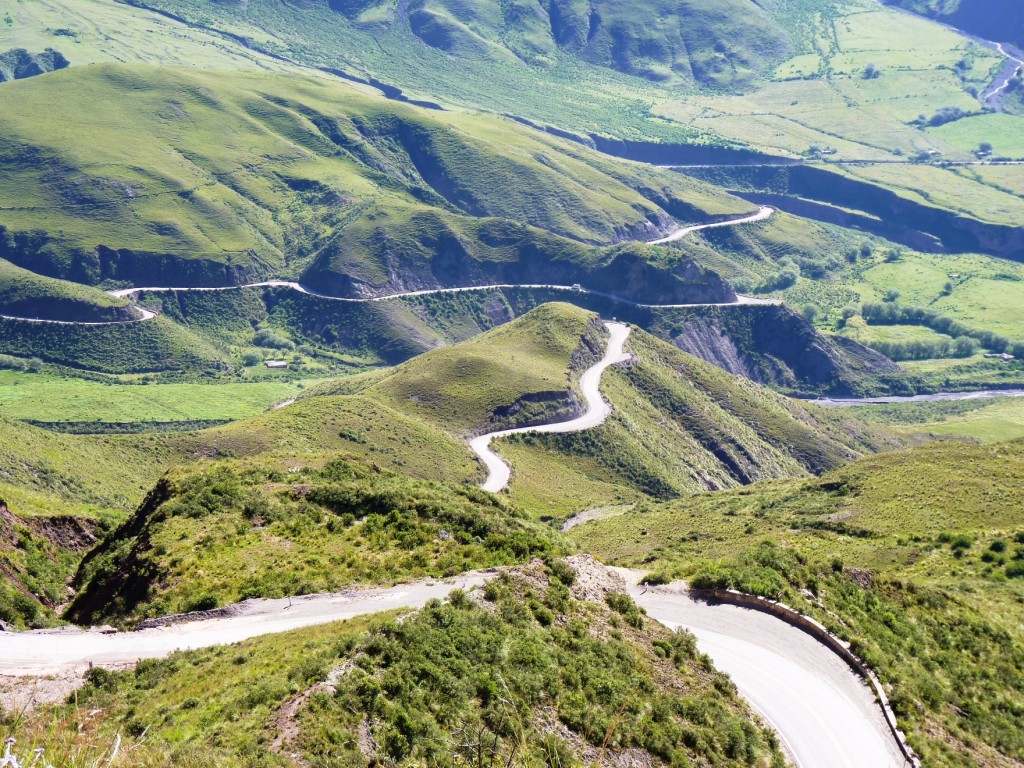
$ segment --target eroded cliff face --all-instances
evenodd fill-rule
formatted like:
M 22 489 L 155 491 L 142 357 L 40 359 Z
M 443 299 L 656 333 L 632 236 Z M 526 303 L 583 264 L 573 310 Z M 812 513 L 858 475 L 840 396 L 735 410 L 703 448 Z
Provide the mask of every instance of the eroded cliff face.
M 302 283 L 325 294 L 350 298 L 369 298 L 430 289 L 495 285 L 577 285 L 633 301 L 652 304 L 719 303 L 735 301 L 735 292 L 720 276 L 686 259 L 665 263 L 656 262 L 660 255 L 645 245 L 634 243 L 598 249 L 553 236 L 539 230 L 493 219 L 473 223 L 470 232 L 459 232 L 443 219 L 425 216 L 423 225 L 401 232 L 382 230 L 358 243 L 341 239 L 323 252 L 302 277 Z
M 982 221 L 953 211 L 920 203 L 878 186 L 819 168 L 798 165 L 793 167 L 712 168 L 687 170 L 687 175 L 735 190 L 738 195 L 758 204 L 769 204 L 794 214 L 847 227 L 855 227 L 924 251 L 982 253 L 1024 262 L 1024 227 Z M 851 213 L 848 209 L 865 212 L 868 216 Z
M 40 275 L 91 285 L 108 280 L 125 282 L 140 286 L 210 287 L 242 284 L 260 279 L 270 272 L 271 266 L 264 257 L 254 251 L 229 254 L 168 253 L 109 247 L 101 244 L 89 249 L 71 246 L 43 231 L 17 231 L 0 225 L 0 257 Z
M 880 354 L 849 340 L 826 336 L 818 332 L 807 322 L 784 306 L 737 306 L 705 308 L 699 310 L 678 310 L 662 318 L 663 330 L 675 346 L 731 373 L 762 383 L 800 391 L 847 394 L 859 391 L 861 381 L 866 377 L 898 374 L 900 370 L 897 365 Z

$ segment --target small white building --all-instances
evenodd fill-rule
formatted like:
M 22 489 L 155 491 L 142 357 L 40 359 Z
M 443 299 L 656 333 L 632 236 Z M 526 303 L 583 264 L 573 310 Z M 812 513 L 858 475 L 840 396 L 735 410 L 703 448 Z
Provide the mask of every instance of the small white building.
M 267 368 L 272 369 L 285 369 L 289 367 L 288 362 L 283 360 L 268 360 L 264 363 Z

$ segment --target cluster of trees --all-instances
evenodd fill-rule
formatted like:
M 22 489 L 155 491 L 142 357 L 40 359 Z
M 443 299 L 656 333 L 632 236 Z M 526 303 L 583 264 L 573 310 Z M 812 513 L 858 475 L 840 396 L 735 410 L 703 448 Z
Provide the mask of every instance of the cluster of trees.
M 880 342 L 873 347 L 895 360 L 904 359 L 925 359 L 937 357 L 969 357 L 982 348 L 998 353 L 1008 352 L 1016 357 L 1024 357 L 1024 343 L 1013 343 L 1007 338 L 988 330 L 973 329 L 933 310 L 917 307 L 906 307 L 893 302 L 864 304 L 860 314 L 869 325 L 894 325 L 899 324 L 924 326 L 952 338 L 951 342 L 946 340 L 901 342 Z
M 968 115 L 961 108 L 954 106 L 946 106 L 939 108 L 930 118 L 920 114 L 916 122 L 917 125 L 935 127 L 961 119 Z
M 38 371 L 43 367 L 43 362 L 39 357 L 34 357 L 28 360 L 4 354 L 0 354 L 0 369 L 31 371 Z
M 886 341 L 872 342 L 870 346 L 893 361 L 920 360 L 926 360 L 942 358 L 966 358 L 975 355 L 979 348 L 978 342 L 968 337 L 961 337 L 956 339 L 949 339 L 898 341 Z

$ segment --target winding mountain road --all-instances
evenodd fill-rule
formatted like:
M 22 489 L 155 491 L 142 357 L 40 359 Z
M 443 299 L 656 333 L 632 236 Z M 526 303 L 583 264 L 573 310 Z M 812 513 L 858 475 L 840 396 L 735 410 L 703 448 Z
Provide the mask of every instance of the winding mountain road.
M 266 287 L 288 288 L 297 292 L 327 300 L 352 303 L 383 302 L 419 296 L 501 289 L 543 289 L 587 294 L 610 299 L 633 306 L 649 308 L 676 308 L 714 306 L 728 306 L 754 304 L 776 304 L 780 302 L 740 296 L 733 302 L 685 304 L 646 304 L 615 296 L 604 292 L 585 289 L 579 287 L 549 284 L 496 284 L 476 286 L 428 289 L 395 293 L 384 296 L 360 298 L 340 297 L 323 294 L 294 281 L 269 280 L 240 285 L 209 287 L 135 287 L 108 291 L 109 295 L 119 298 L 133 297 L 143 293 L 180 292 L 214 292 Z M 665 237 L 646 243 L 652 245 L 660 245 L 678 241 L 688 234 L 707 229 L 739 225 L 765 220 L 773 214 L 773 208 L 763 206 L 756 213 L 729 220 L 680 228 Z M 106 321 L 73 321 L 0 315 L 1 319 L 62 325 L 101 326 L 144 322 L 155 318 L 157 313 L 135 304 L 130 307 L 141 315 L 130 320 Z
M 676 230 L 667 236 L 662 238 L 647 242 L 648 245 L 659 245 L 675 242 L 694 232 L 716 228 L 733 226 L 762 221 L 773 215 L 774 209 L 763 205 L 755 214 L 713 223 L 684 227 Z
M 510 480 L 511 470 L 508 464 L 489 446 L 494 439 L 527 432 L 550 433 L 565 433 L 582 431 L 596 427 L 603 423 L 611 413 L 611 406 L 604 400 L 599 387 L 601 376 L 606 369 L 612 365 L 629 360 L 631 355 L 623 350 L 631 329 L 622 323 L 605 322 L 610 335 L 605 354 L 602 359 L 583 374 L 580 380 L 580 387 L 587 406 L 586 412 L 577 418 L 562 422 L 537 426 L 503 430 L 485 434 L 470 440 L 470 447 L 478 456 L 488 470 L 488 477 L 480 487 L 495 494 L 505 488 Z
M 632 583 L 627 589 L 652 618 L 671 628 L 684 627 L 695 633 L 700 650 L 710 655 L 718 668 L 730 674 L 745 697 L 780 734 L 793 761 L 802 768 L 887 768 L 904 764 L 869 688 L 835 655 L 800 630 L 772 616 L 750 610 L 695 601 L 682 588 L 668 587 L 647 590 L 635 585 L 640 574 L 615 570 Z M 443 582 L 421 581 L 388 588 L 352 589 L 342 593 L 314 595 L 274 600 L 252 600 L 229 607 L 223 616 L 129 632 L 66 629 L 0 633 L 0 677 L 78 676 L 92 664 L 108 667 L 129 666 L 144 658 L 161 658 L 175 651 L 213 646 L 394 609 L 422 607 L 429 599 L 442 599 L 454 589 L 471 589 L 485 583 L 495 573 L 476 571 Z
M 1007 69 L 1007 73 L 1002 83 L 998 85 L 994 85 L 982 95 L 981 100 L 985 103 L 996 97 L 1008 88 L 1013 79 L 1024 65 L 1024 61 L 1006 49 L 1002 43 L 994 43 L 995 49 L 1009 60 L 1009 66 Z

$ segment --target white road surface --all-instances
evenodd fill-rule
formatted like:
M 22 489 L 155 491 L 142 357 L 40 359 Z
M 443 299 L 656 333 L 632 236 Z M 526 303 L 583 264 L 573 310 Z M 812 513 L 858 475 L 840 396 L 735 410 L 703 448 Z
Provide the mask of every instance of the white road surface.
M 992 98 L 997 96 L 1009 87 L 1010 83 L 1024 65 L 1024 61 L 1018 58 L 1010 52 L 1000 43 L 995 43 L 996 50 L 1017 65 L 1004 80 L 1001 84 L 983 95 L 982 100 L 986 102 Z
M 472 572 L 444 582 L 424 581 L 382 589 L 354 589 L 344 593 L 306 596 L 275 600 L 251 600 L 237 605 L 237 615 L 175 624 L 160 628 L 105 634 L 96 630 L 64 629 L 8 633 L 0 632 L 0 675 L 29 676 L 60 674 L 84 670 L 90 662 L 104 667 L 135 663 L 138 659 L 163 657 L 174 651 L 238 642 L 250 638 L 400 608 L 419 608 L 432 598 L 442 599 L 455 588 L 470 589 L 486 582 L 488 573 Z
M 804 632 L 771 615 L 731 605 L 702 603 L 671 587 L 648 589 L 631 586 L 630 593 L 652 618 L 671 628 L 685 627 L 696 635 L 699 649 L 711 656 L 717 667 L 730 675 L 742 695 L 778 732 L 793 761 L 802 768 L 895 768 L 906 764 L 903 756 L 887 725 L 870 687 L 839 657 Z
M 740 296 L 733 302 L 701 304 L 669 304 L 665 305 L 645 304 L 617 297 L 603 292 L 584 290 L 570 286 L 535 284 L 498 284 L 479 286 L 417 290 L 376 297 L 358 298 L 337 297 L 320 293 L 297 282 L 278 280 L 271 280 L 240 285 L 211 287 L 135 287 L 110 291 L 110 295 L 121 298 L 136 296 L 141 293 L 222 291 L 264 287 L 284 287 L 309 295 L 328 300 L 354 303 L 387 301 L 416 296 L 473 291 L 501 289 L 544 289 L 586 293 L 612 299 L 635 306 L 644 307 L 678 307 L 725 306 L 753 304 L 776 304 L 780 302 Z M 677 241 L 690 233 L 706 229 L 739 225 L 763 220 L 772 215 L 774 209 L 762 206 L 756 214 L 726 221 L 680 228 L 666 237 L 652 241 L 648 244 L 664 244 Z M 134 320 L 97 322 L 67 321 L 0 315 L 3 319 L 63 325 L 97 326 L 141 322 L 153 319 L 157 314 L 141 306 L 131 305 L 140 315 Z
M 739 218 L 708 224 L 690 226 L 681 228 L 662 238 L 648 242 L 649 245 L 658 245 L 676 242 L 691 233 L 708 229 L 733 226 L 761 221 L 770 217 L 774 212 L 772 208 L 763 205 L 757 213 Z
M 506 487 L 510 479 L 511 471 L 509 466 L 491 447 L 491 442 L 495 439 L 514 434 L 530 432 L 559 433 L 577 432 L 593 428 L 603 423 L 611 413 L 611 407 L 601 395 L 599 386 L 602 373 L 611 365 L 630 359 L 630 354 L 624 351 L 624 345 L 631 329 L 624 324 L 608 322 L 606 326 L 610 334 L 606 352 L 602 360 L 584 372 L 580 380 L 580 387 L 587 405 L 587 411 L 581 416 L 568 421 L 534 427 L 510 429 L 484 434 L 470 441 L 470 447 L 477 454 L 488 470 L 488 478 L 481 486 L 484 490 L 497 493 Z
M 770 615 L 733 606 L 701 604 L 673 586 L 645 590 L 632 584 L 628 590 L 652 618 L 671 628 L 685 627 L 696 635 L 700 650 L 710 655 L 718 668 L 731 675 L 743 697 L 778 731 L 793 761 L 802 768 L 887 768 L 905 764 L 868 687 L 834 654 L 801 631 Z M 143 658 L 161 658 L 174 651 L 232 643 L 255 637 L 395 609 L 420 607 L 432 598 L 442 599 L 455 588 L 470 589 L 486 582 L 494 573 L 472 572 L 444 582 L 424 581 L 382 589 L 354 589 L 347 592 L 273 600 L 251 600 L 236 606 L 234 615 L 132 632 L 109 633 L 74 629 L 0 633 L 0 676 L 28 676 L 81 674 L 91 663 L 112 668 L 132 664 Z

